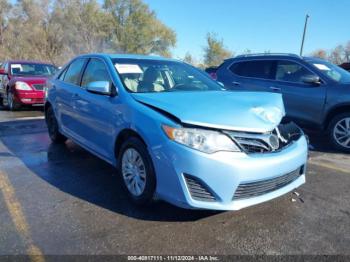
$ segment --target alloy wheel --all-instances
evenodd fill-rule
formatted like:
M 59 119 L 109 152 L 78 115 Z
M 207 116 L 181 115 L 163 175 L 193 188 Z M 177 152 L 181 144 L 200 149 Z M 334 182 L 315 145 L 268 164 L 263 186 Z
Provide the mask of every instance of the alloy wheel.
M 122 158 L 122 175 L 126 186 L 129 192 L 134 196 L 138 197 L 144 192 L 146 184 L 146 168 L 143 160 L 141 156 L 138 151 L 133 148 L 129 148 L 124 151 Z
M 350 149 L 350 117 L 346 117 L 337 122 L 333 130 L 333 136 L 336 142 L 340 145 L 345 148 Z

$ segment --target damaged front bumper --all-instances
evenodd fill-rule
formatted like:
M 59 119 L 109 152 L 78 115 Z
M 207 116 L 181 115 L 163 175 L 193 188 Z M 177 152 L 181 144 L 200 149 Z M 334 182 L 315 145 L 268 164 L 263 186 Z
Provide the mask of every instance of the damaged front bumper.
M 236 210 L 264 202 L 286 194 L 305 183 L 305 177 L 308 148 L 305 136 L 301 136 L 282 149 L 273 152 L 250 154 L 243 152 L 220 152 L 212 154 L 203 153 L 177 144 L 169 140 L 163 147 L 155 149 L 153 154 L 158 184 L 157 193 L 160 198 L 182 207 L 200 209 L 227 210 Z M 245 188 L 249 191 L 244 197 L 236 197 L 238 192 L 242 193 Z M 265 184 L 266 190 L 260 190 Z

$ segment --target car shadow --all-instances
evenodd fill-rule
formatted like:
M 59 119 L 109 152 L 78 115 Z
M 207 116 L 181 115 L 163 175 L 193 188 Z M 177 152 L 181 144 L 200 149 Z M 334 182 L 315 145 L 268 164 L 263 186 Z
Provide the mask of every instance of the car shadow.
M 136 206 L 129 200 L 123 187 L 121 186 L 123 182 L 117 170 L 112 166 L 104 161 L 99 159 L 71 141 L 69 140 L 63 145 L 51 143 L 46 133 L 43 133 L 44 123 L 35 120 L 38 126 L 32 133 L 25 133 L 21 135 L 17 133 L 13 135 L 6 133 L 6 136 L 0 137 L 1 140 L 11 153 L 1 152 L 0 157 L 9 157 L 11 154 L 17 158 L 36 175 L 61 191 L 93 204 L 109 210 L 132 218 L 150 221 L 186 222 L 187 221 L 194 221 L 215 215 L 222 212 L 202 210 L 190 210 L 176 207 L 163 201 L 158 200 L 146 207 Z M 21 122 L 21 126 L 34 124 L 32 120 L 17 121 Z M 3 124 L 10 124 L 8 123 L 0 123 L 0 129 Z
M 308 135 L 309 139 L 309 150 L 313 152 L 324 153 L 332 153 L 336 154 L 342 153 L 344 152 L 340 152 L 334 149 L 328 140 L 328 138 L 326 134 L 323 133 L 325 132 L 320 131 L 308 130 L 304 130 L 304 132 Z

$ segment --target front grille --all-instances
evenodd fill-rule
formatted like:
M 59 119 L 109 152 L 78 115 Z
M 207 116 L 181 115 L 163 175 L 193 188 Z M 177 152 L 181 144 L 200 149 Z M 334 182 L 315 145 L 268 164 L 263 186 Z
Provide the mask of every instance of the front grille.
M 243 199 L 260 196 L 265 194 L 279 189 L 286 186 L 294 181 L 303 174 L 304 170 L 303 166 L 296 170 L 285 175 L 265 180 L 258 181 L 254 182 L 242 183 L 237 188 L 233 197 L 233 200 Z
M 43 90 L 44 88 L 44 84 L 33 84 L 32 86 L 37 90 Z
M 209 188 L 196 178 L 192 176 L 186 174 L 184 175 L 187 186 L 192 198 L 196 200 L 210 202 L 215 202 L 216 200 L 215 196 L 210 192 Z
M 294 141 L 297 141 L 303 134 L 300 128 L 292 122 L 287 124 L 281 124 L 271 132 L 265 133 L 266 134 L 252 133 L 236 132 L 228 131 L 224 132 L 227 134 L 241 147 L 243 151 L 249 154 L 256 153 L 266 153 L 271 152 L 278 151 L 284 148 L 289 145 Z

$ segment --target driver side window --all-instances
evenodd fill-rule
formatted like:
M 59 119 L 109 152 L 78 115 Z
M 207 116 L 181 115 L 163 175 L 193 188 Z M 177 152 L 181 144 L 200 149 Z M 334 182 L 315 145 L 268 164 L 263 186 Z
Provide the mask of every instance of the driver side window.
M 109 82 L 110 86 L 112 82 L 111 80 L 108 72 L 103 61 L 99 59 L 92 58 L 89 62 L 84 73 L 82 80 L 81 86 L 85 88 L 92 82 L 103 81 Z
M 304 83 L 303 78 L 305 77 L 314 76 L 315 74 L 310 71 L 303 66 L 297 63 L 290 61 L 284 61 L 280 60 L 282 61 L 277 61 L 276 76 L 275 80 L 280 81 L 282 81 L 298 83 Z

